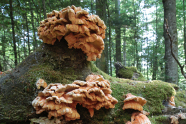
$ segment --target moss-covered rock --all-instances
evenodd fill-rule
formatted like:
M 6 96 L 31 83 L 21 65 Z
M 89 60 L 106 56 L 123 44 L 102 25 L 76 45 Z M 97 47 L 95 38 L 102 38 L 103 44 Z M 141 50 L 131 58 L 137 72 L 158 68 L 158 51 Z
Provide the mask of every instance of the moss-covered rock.
M 133 66 L 131 67 L 127 67 L 122 65 L 120 62 L 117 62 L 113 65 L 115 65 L 116 71 L 116 76 L 120 78 L 131 79 L 133 80 L 144 81 L 146 80 L 143 76 L 137 69 L 137 68 Z
M 143 76 L 138 70 L 137 72 L 137 68 L 132 66 L 133 67 L 126 67 L 122 69 L 119 70 L 118 74 L 121 75 L 122 78 L 133 79 L 133 80 L 144 81 L 146 80 Z

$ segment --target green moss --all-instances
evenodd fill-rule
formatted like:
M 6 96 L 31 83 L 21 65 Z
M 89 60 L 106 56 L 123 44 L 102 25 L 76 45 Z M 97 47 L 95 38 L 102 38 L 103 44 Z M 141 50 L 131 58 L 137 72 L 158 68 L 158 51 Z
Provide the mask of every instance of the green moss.
M 125 69 L 120 69 L 118 72 L 120 76 L 121 74 L 121 77 L 129 79 L 132 79 L 134 73 L 138 73 L 139 75 L 140 76 L 136 79 L 133 80 L 144 81 L 146 80 L 143 76 L 139 71 L 138 72 L 136 67 L 125 67 Z
M 177 106 L 183 106 L 181 107 L 186 108 L 186 90 L 181 90 L 183 91 L 178 91 L 176 94 L 174 101 L 175 100 L 176 107 Z
M 37 65 L 32 67 L 27 73 L 20 77 L 23 79 L 23 78 L 27 78 L 27 80 L 29 80 L 31 84 L 35 84 L 36 81 L 40 78 L 44 79 L 48 84 L 51 83 L 60 83 L 67 84 L 71 83 L 75 80 L 77 79 L 77 75 L 75 75 L 74 70 L 71 68 L 64 69 L 64 72 L 63 70 L 59 71 L 53 69 L 53 66 L 45 64 L 41 65 Z
M 164 116 L 160 115 L 162 116 L 156 116 L 148 117 L 152 124 L 165 124 L 165 122 L 169 122 L 168 118 Z
M 89 67 L 94 74 L 98 74 L 103 76 L 105 80 L 106 79 L 109 80 L 109 81 L 114 83 L 123 82 L 128 83 L 132 80 L 128 79 L 126 79 L 113 77 L 100 70 L 100 69 L 96 67 L 96 65 L 91 62 L 89 63 Z
M 116 106 L 115 108 L 116 110 L 121 109 L 123 105 L 124 95 L 128 93 L 132 93 L 132 94 L 137 96 L 141 96 L 146 99 L 147 99 L 147 103 L 146 104 L 143 108 L 147 111 L 154 115 L 155 114 L 161 114 L 164 107 L 162 103 L 162 101 L 173 95 L 175 95 L 175 91 L 173 87 L 168 83 L 161 81 L 153 81 L 149 83 L 139 82 L 133 82 L 135 81 L 128 83 L 113 83 L 111 87 L 112 91 L 112 96 L 116 98 L 118 100 L 118 104 L 114 105 Z
M 97 69 L 96 65 L 91 62 L 90 61 L 89 66 L 90 68 L 93 73 L 98 74 L 103 76 L 104 78 L 110 80 L 108 79 L 112 77 L 111 76 L 102 71 L 98 68 Z
M 103 77 L 111 82 L 112 96 L 116 98 L 118 101 L 118 102 L 115 106 L 114 110 L 117 117 L 124 113 L 121 113 L 123 105 L 124 95 L 128 94 L 126 93 L 131 93 L 137 96 L 141 96 L 148 100 L 147 101 L 147 102 L 143 108 L 147 111 L 151 113 L 152 115 L 161 114 L 164 107 L 162 103 L 164 99 L 165 100 L 169 97 L 174 96 L 176 93 L 174 87 L 177 87 L 177 85 L 165 82 L 159 80 L 155 80 L 150 82 L 140 81 L 134 81 L 134 80 L 118 78 L 112 77 L 99 70 L 94 64 L 91 64 L 91 68 L 93 73 L 103 75 Z M 135 67 L 131 67 L 131 71 L 132 69 L 135 73 L 137 70 Z M 126 119 L 125 117 L 126 120 L 130 120 L 130 118 Z

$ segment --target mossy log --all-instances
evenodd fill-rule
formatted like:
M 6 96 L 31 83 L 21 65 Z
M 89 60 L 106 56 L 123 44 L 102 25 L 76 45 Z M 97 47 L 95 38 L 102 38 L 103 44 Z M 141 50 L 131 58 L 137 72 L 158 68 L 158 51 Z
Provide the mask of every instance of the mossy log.
M 70 124 L 80 123 L 85 124 L 93 124 L 97 123 L 102 124 L 119 124 L 127 122 L 130 118 L 132 113 L 131 110 L 122 110 L 123 105 L 124 95 L 128 93 L 131 93 L 138 96 L 141 96 L 147 99 L 147 103 L 143 109 L 151 113 L 151 115 L 161 115 L 163 107 L 162 101 L 167 99 L 167 98 L 175 95 L 174 85 L 165 82 L 159 81 L 144 82 L 118 78 L 111 77 L 98 69 L 95 65 L 87 61 L 84 53 L 79 49 L 68 49 L 67 43 L 63 38 L 60 42 L 56 41 L 54 45 L 43 44 L 39 47 L 37 51 L 28 56 L 23 62 L 10 72 L 0 78 L 0 123 L 20 123 L 18 124 L 25 123 L 23 124 L 30 123 L 29 119 L 34 118 L 45 116 L 47 117 L 47 113 L 43 112 L 42 114 L 36 115 L 31 103 L 37 95 L 38 91 L 35 86 L 35 82 L 40 78 L 44 79 L 48 83 L 58 83 L 67 84 L 71 83 L 75 80 L 84 80 L 91 73 L 103 75 L 103 77 L 111 82 L 112 96 L 119 100 L 114 109 L 107 109 L 103 108 L 99 110 L 95 110 L 94 116 L 91 118 L 87 109 L 77 104 L 77 110 L 81 117 L 79 120 L 71 121 L 65 123 Z

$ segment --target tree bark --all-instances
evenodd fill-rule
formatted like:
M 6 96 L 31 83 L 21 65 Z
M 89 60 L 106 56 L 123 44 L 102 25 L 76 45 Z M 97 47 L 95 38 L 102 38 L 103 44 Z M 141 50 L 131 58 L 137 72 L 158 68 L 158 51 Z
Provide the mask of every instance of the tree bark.
M 116 16 L 115 28 L 116 38 L 115 36 L 116 42 L 116 61 L 121 62 L 121 35 L 120 22 L 119 23 L 120 19 L 119 20 L 120 16 L 120 0 L 115 0 L 115 18 Z
M 33 30 L 33 34 L 34 38 L 33 36 L 33 41 L 34 51 L 37 47 L 37 44 L 35 32 L 34 19 L 33 10 L 31 0 L 29 3 L 31 15 L 31 22 Z
M 173 42 L 172 47 L 174 55 L 175 53 L 176 59 L 178 56 L 178 48 L 177 33 L 176 16 L 176 0 L 163 0 L 164 12 L 164 18 L 167 19 L 167 20 L 169 24 L 169 31 L 171 35 L 173 38 Z M 166 33 L 165 28 L 164 26 L 164 30 L 165 46 L 165 81 L 168 82 L 177 84 L 178 80 L 178 66 L 172 55 L 171 56 L 170 40 L 167 34 Z M 165 24 L 165 19 L 164 22 Z
M 28 22 L 27 17 L 27 13 L 25 13 L 26 26 L 27 30 L 27 37 L 28 41 L 27 39 L 28 48 L 29 56 L 31 51 L 30 49 L 30 45 L 29 34 Z
M 185 66 L 186 64 L 186 31 L 185 18 L 185 5 L 184 0 L 183 1 L 183 18 L 184 26 L 183 24 L 184 28 L 184 50 L 185 62 Z
M 111 42 L 111 24 L 110 11 L 108 1 L 107 4 L 106 3 L 107 7 L 108 12 L 107 10 L 108 14 L 108 23 L 109 27 L 108 32 L 109 39 L 108 43 L 109 41 L 108 45 L 108 49 L 109 57 L 108 56 L 109 60 L 109 73 L 112 77 L 112 63 L 111 50 L 112 45 L 111 44 L 112 40 Z
M 124 34 L 123 38 L 124 36 L 123 41 L 124 39 L 123 46 L 123 65 L 126 66 L 126 44 L 125 33 L 126 29 L 124 29 L 124 33 L 123 36 Z
M 153 60 L 154 58 L 153 63 L 153 71 L 152 80 L 156 80 L 156 75 L 158 68 L 158 64 L 157 59 L 158 59 L 157 55 L 158 45 L 159 45 L 158 38 L 158 32 L 157 27 L 158 29 L 157 25 L 158 21 L 157 20 L 157 2 L 156 4 L 156 36 L 155 47 L 153 51 L 153 56 L 154 54 Z
M 6 41 L 5 30 L 4 33 L 2 37 L 2 48 L 3 62 L 3 68 L 2 66 L 3 69 L 1 70 L 6 71 L 7 70 L 6 57 L 6 51 L 5 53 L 6 49 Z M 4 25 L 3 28 L 4 30 Z
M 14 63 L 16 67 L 18 63 L 17 62 L 17 56 L 16 43 L 15 35 L 14 24 L 13 13 L 12 0 L 9 1 L 10 7 L 10 14 L 12 29 L 13 45 L 14 55 L 14 57 L 15 61 L 14 59 Z
M 106 14 L 105 16 L 106 10 L 106 1 L 104 0 L 96 0 L 96 15 L 98 15 L 105 23 L 106 21 Z M 107 72 L 106 59 L 107 58 L 105 54 L 106 49 L 102 52 L 101 57 L 100 59 L 97 59 L 96 64 L 99 69 L 105 72 Z M 105 42 L 105 46 L 106 44 L 106 40 L 104 40 Z
M 47 18 L 46 15 L 46 11 L 45 0 L 42 0 L 43 6 L 43 10 L 44 18 L 46 19 Z

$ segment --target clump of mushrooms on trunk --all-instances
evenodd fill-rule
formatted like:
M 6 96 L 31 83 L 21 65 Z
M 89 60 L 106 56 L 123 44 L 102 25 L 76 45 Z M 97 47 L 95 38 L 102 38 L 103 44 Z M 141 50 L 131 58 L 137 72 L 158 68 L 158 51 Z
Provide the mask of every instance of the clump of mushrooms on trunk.
M 119 102 L 115 98 L 111 96 L 112 91 L 110 88 L 110 82 L 104 79 L 101 75 L 96 75 L 92 74 L 87 77 L 85 81 L 76 80 L 72 84 L 68 84 L 64 85 L 60 83 L 51 83 L 47 86 L 45 81 L 43 79 L 39 79 L 36 83 L 37 88 L 43 87 L 45 88 L 43 91 L 39 92 L 37 97 L 31 102 L 36 111 L 36 114 L 40 114 L 44 111 L 48 111 L 48 118 L 50 119 L 54 117 L 55 121 L 53 122 L 58 122 L 65 117 L 65 121 L 80 119 L 80 116 L 76 109 L 76 105 L 79 104 L 87 108 L 92 118 L 94 114 L 94 109 L 98 110 L 102 107 L 105 107 L 107 109 L 114 108 L 116 103 Z M 81 49 L 87 56 L 87 61 L 96 61 L 96 58 L 100 58 L 102 52 L 104 48 L 104 43 L 103 39 L 105 38 L 105 31 L 106 27 L 103 21 L 96 15 L 88 15 L 89 13 L 80 7 L 76 7 L 73 5 L 65 8 L 60 11 L 55 10 L 47 14 L 47 19 L 40 22 L 40 26 L 38 28 L 38 33 L 39 39 L 42 39 L 44 43 L 54 45 L 57 39 L 59 41 L 64 37 L 68 44 L 68 48 Z M 44 120 L 48 121 L 47 119 Z
M 149 113 L 145 111 L 143 111 L 143 106 L 146 104 L 147 100 L 142 97 L 137 96 L 130 94 L 132 93 L 127 93 L 129 94 L 126 94 L 126 97 L 124 101 L 124 105 L 122 109 L 124 110 L 127 109 L 132 109 L 137 110 L 140 112 L 135 112 L 132 114 L 131 121 L 129 121 L 125 124 L 151 124 L 151 123 L 147 116 L 145 115 L 149 115 Z
M 90 116 L 93 117 L 94 113 L 94 109 L 98 110 L 102 107 L 103 107 L 107 108 L 105 109 L 114 108 L 116 103 L 119 102 L 115 98 L 111 96 L 112 90 L 110 89 L 110 85 L 109 81 L 104 79 L 101 75 L 96 75 L 92 74 L 88 76 L 87 75 L 86 81 L 82 81 L 78 80 L 75 81 L 71 84 L 62 85 L 61 83 L 57 83 L 53 84 L 53 83 L 49 84 L 43 91 L 38 93 L 38 95 L 32 102 L 32 104 L 36 110 L 36 114 L 39 114 L 43 112 L 43 111 L 47 111 L 48 113 L 48 118 L 50 119 L 53 117 L 59 119 L 57 120 L 63 119 L 63 116 L 65 116 L 65 120 L 68 121 L 73 120 L 80 119 L 80 116 L 76 109 L 76 106 L 78 103 L 89 110 Z M 39 82 L 45 82 L 40 80 Z M 35 84 L 40 86 L 40 84 Z
M 75 7 L 73 4 L 71 7 L 69 6 L 65 8 L 60 11 L 53 10 L 52 12 L 47 14 L 47 19 L 44 19 L 46 20 L 40 22 L 40 25 L 38 29 L 38 34 L 39 38 L 43 40 L 44 43 L 55 45 L 54 44 L 57 38 L 60 42 L 63 36 L 68 43 L 68 47 L 70 48 L 75 47 L 73 48 L 81 49 L 87 56 L 87 61 L 96 61 L 96 58 L 100 58 L 102 52 L 104 48 L 104 43 L 103 39 L 105 38 L 105 31 L 106 27 L 103 21 L 96 15 L 87 15 L 90 13 L 80 8 L 82 7 Z

